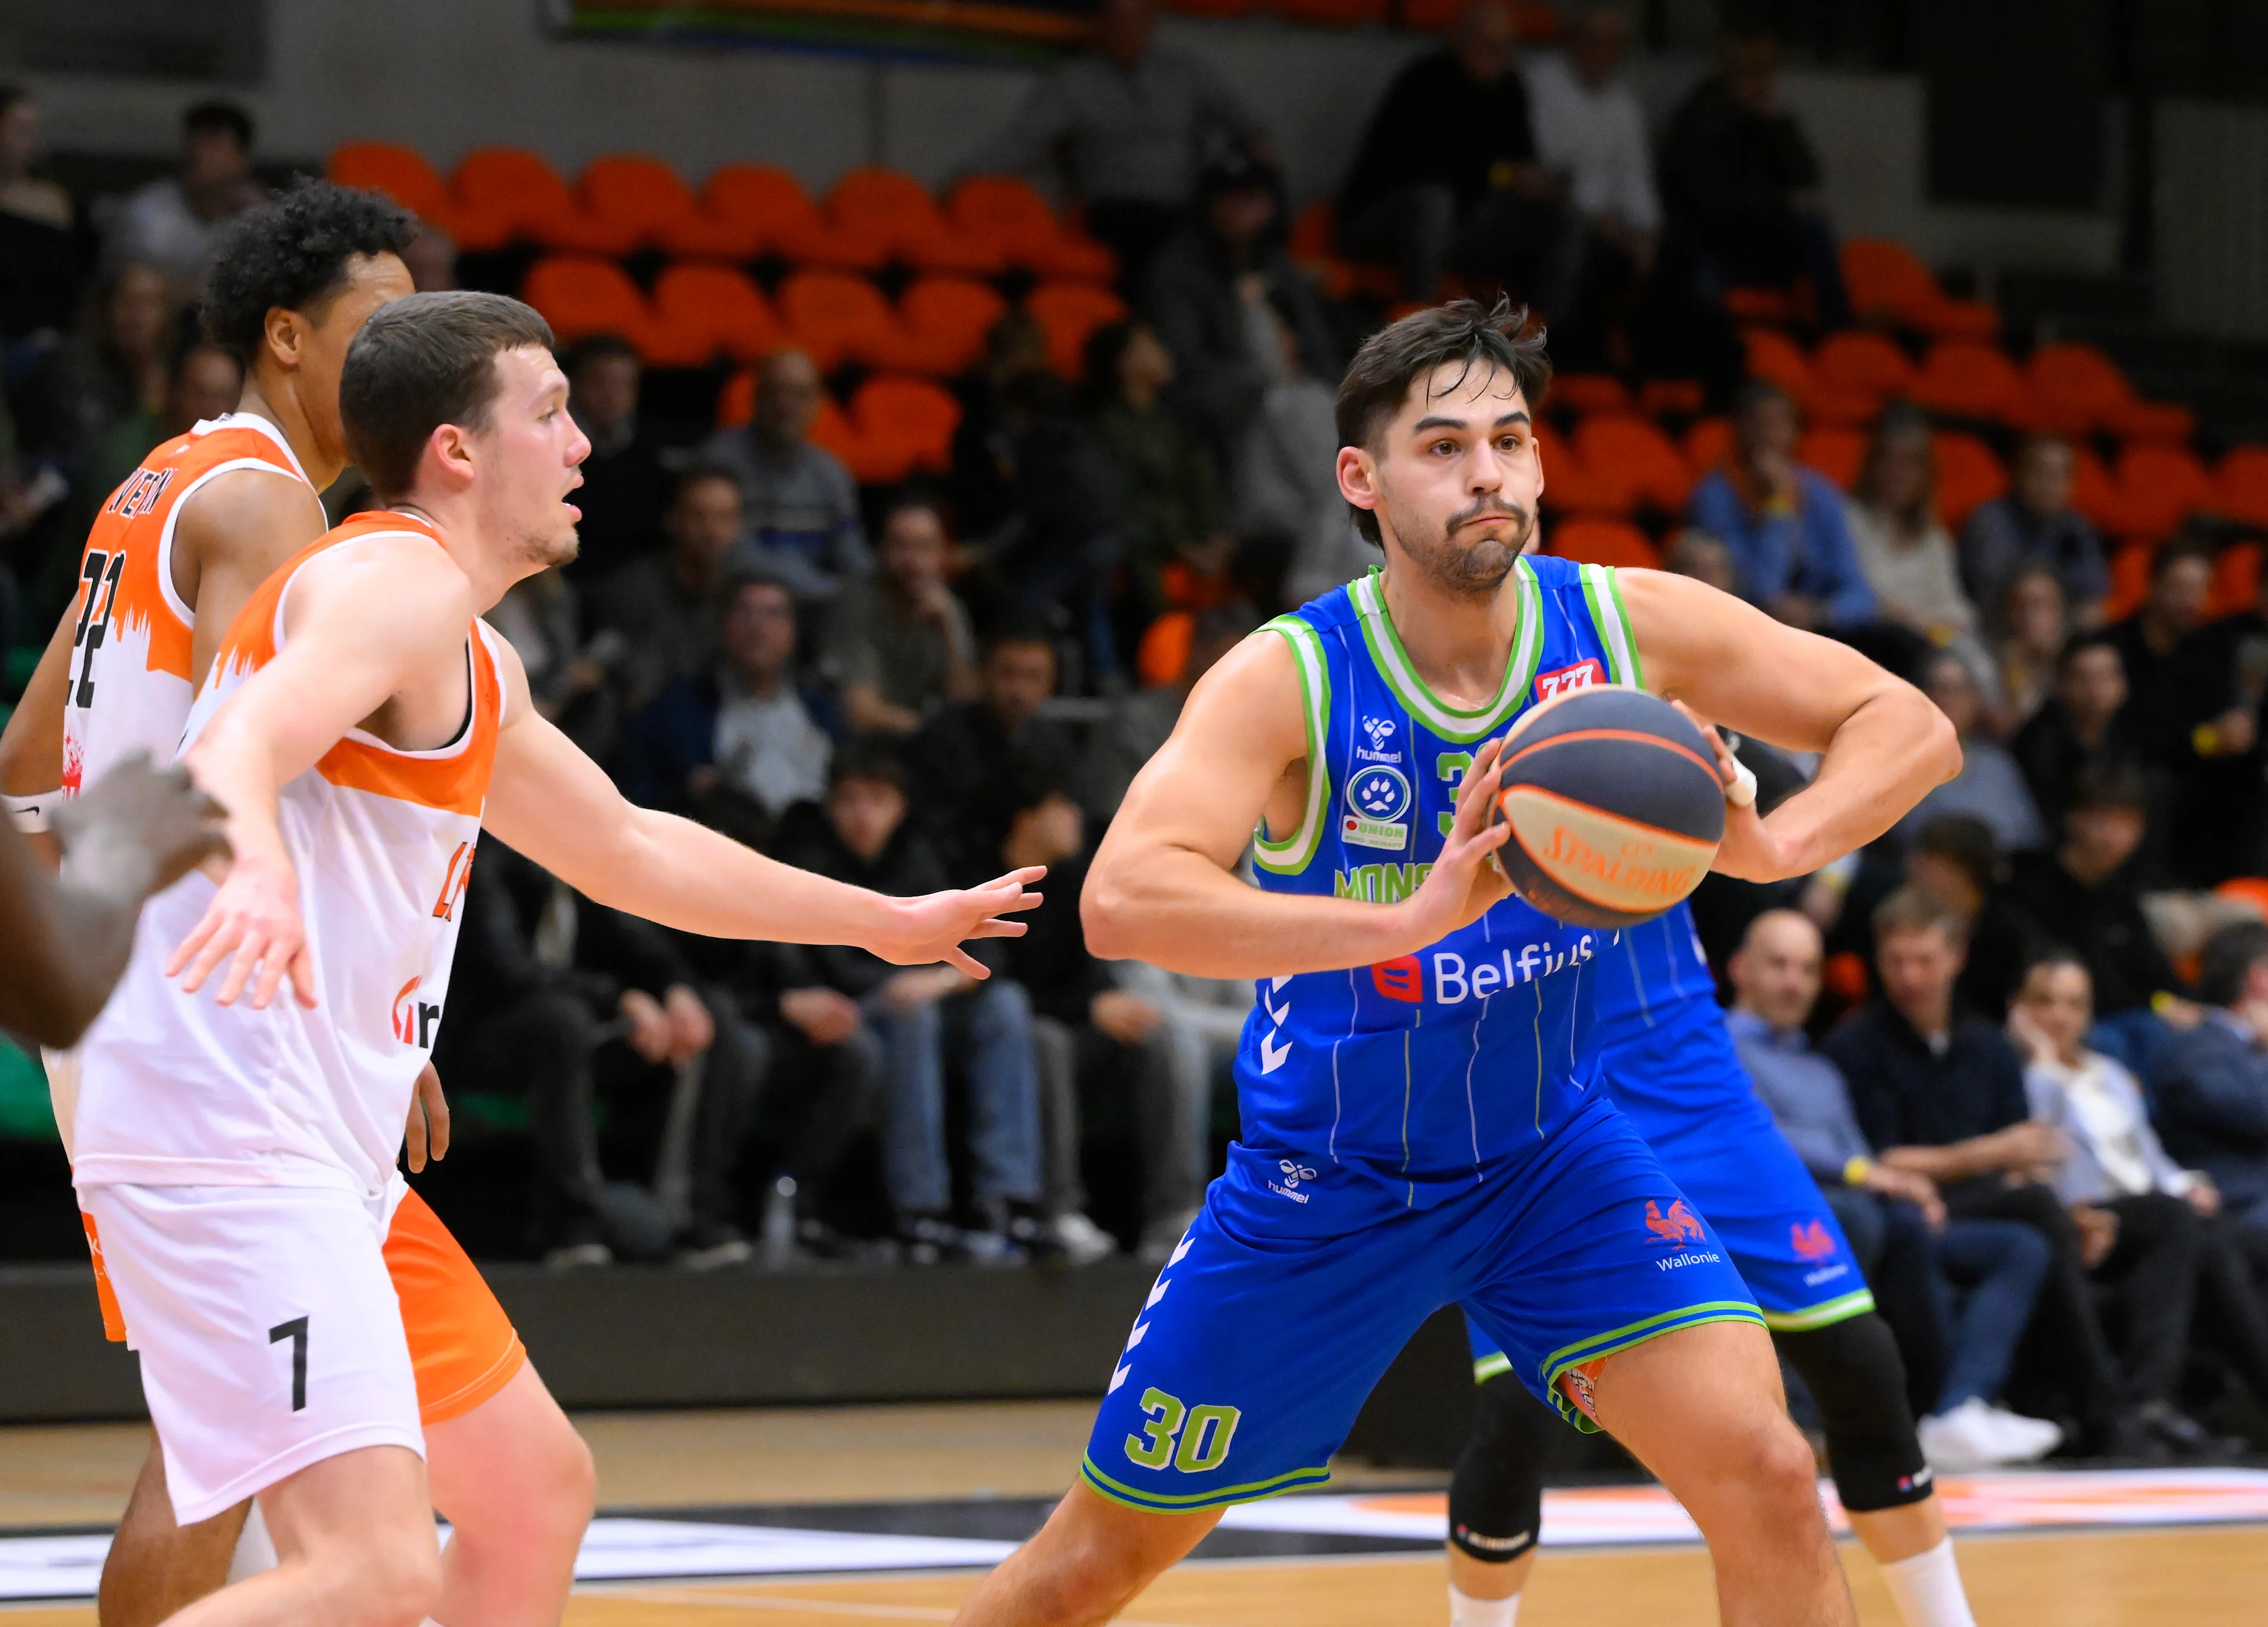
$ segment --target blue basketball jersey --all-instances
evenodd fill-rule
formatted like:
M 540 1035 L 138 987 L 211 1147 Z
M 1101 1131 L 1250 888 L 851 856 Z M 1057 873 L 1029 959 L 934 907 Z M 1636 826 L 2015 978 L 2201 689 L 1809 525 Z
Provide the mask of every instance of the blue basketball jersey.
M 1612 935 L 1556 921 L 1513 898 L 1476 922 L 1416 954 L 1377 965 L 1263 980 L 1236 1058 L 1242 1131 L 1226 1184 L 1257 1200 L 1271 1230 L 1330 1233 L 1393 1210 L 1428 1208 L 1525 1160 L 1583 1102 L 1597 1072 L 1588 1002 Z M 1430 693 L 1392 626 L 1377 572 L 1268 625 L 1292 647 L 1303 681 L 1308 751 L 1307 799 L 1297 830 L 1256 841 L 1257 879 L 1263 890 L 1390 903 L 1418 888 L 1443 845 L 1459 783 L 1475 752 L 1539 699 L 1592 684 L 1641 682 L 1612 570 L 1536 556 L 1516 563 L 1519 625 L 1498 694 L 1476 710 L 1456 709 Z
M 1699 1001 L 1714 1010 L 1717 989 L 1688 904 L 1682 902 L 1663 915 L 1618 933 L 1613 949 L 1602 952 L 1593 1005 L 1594 1025 L 1591 1045 L 1601 1052 L 1640 1040 Z

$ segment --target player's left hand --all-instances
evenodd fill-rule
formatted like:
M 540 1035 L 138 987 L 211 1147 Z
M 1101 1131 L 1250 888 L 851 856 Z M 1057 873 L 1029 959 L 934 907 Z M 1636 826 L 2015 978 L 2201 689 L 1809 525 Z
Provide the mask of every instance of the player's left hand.
M 1711 868 L 1716 871 L 1740 879 L 1762 883 L 1783 880 L 1796 873 L 1789 868 L 1780 845 L 1758 813 L 1752 795 L 1744 804 L 1727 800 L 1724 834 Z M 1698 728 L 1712 750 L 1721 780 L 1730 792 L 1745 773 L 1715 727 L 1696 715 L 1682 700 L 1673 700 L 1670 704 Z
M 251 982 L 253 1009 L 266 1009 L 287 975 L 298 1004 L 312 1009 L 317 1002 L 305 928 L 299 914 L 296 875 L 287 856 L 280 852 L 238 855 L 199 922 L 174 950 L 165 968 L 166 976 L 182 975 L 182 992 L 195 995 L 225 960 L 228 965 L 216 996 L 218 1005 L 232 1005 Z
M 943 961 L 977 980 L 990 976 L 989 970 L 959 946 L 967 940 L 1024 936 L 1027 924 L 1002 918 L 1038 906 L 1043 895 L 1026 890 L 1046 874 L 1044 865 L 1016 869 L 977 888 L 938 892 L 919 897 L 891 900 L 882 932 L 861 946 L 895 965 L 923 965 Z
M 408 1167 L 412 1173 L 421 1173 L 430 1161 L 438 1163 L 445 1158 L 450 1142 L 450 1112 L 436 1069 L 429 1060 L 422 1069 L 416 1082 L 405 1133 Z

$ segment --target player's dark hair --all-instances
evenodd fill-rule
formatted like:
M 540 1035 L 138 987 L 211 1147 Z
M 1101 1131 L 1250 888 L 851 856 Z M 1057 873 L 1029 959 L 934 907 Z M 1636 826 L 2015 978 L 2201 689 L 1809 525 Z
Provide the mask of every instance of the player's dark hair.
M 2198 561 L 2211 573 L 2215 565 L 2216 554 L 2213 546 L 2202 538 L 2192 535 L 2177 536 L 2161 545 L 2152 556 L 2149 580 L 2154 586 L 2164 578 L 2174 566 L 2186 560 Z
M 349 451 L 381 501 L 394 501 L 409 492 L 423 453 L 435 429 L 446 423 L 477 431 L 487 428 L 500 381 L 496 360 L 503 351 L 553 344 L 552 330 L 537 311 L 516 300 L 495 293 L 454 291 L 412 294 L 376 312 L 350 346 L 341 378 L 341 410 Z
M 1989 894 L 2000 879 L 2004 863 L 2000 845 L 1990 826 L 1974 815 L 1949 814 L 1933 817 L 1921 828 L 1915 839 L 1915 852 L 1940 859 L 1962 870 L 1981 895 Z
M 2097 649 L 2106 649 L 2119 656 L 2122 672 L 2124 669 L 2124 657 L 2108 634 L 2098 629 L 2074 633 L 2066 640 L 2058 653 L 2056 664 L 2057 677 L 2061 677 L 2082 654 Z
M 907 778 L 903 760 L 895 744 L 887 736 L 870 734 L 855 736 L 834 754 L 829 766 L 828 785 L 830 793 L 847 781 L 858 780 L 882 783 L 904 791 Z
M 2268 959 L 2268 922 L 2236 921 L 2217 929 L 2207 938 L 2201 950 L 2195 989 L 2198 999 L 2207 1005 L 2228 1007 L 2242 996 L 2252 966 Z
M 744 591 L 753 588 L 776 589 L 787 596 L 792 606 L 794 588 L 786 577 L 770 566 L 761 564 L 747 564 L 734 566 L 724 574 L 715 591 L 715 603 L 721 610 L 729 609 Z
M 705 462 L 696 462 L 681 469 L 677 475 L 672 490 L 671 507 L 675 507 L 696 486 L 711 482 L 721 482 L 732 487 L 737 496 L 741 489 L 738 477 L 730 470 L 718 463 Z
M 2020 991 L 2026 987 L 2034 973 L 2068 965 L 2076 967 L 2088 974 L 2091 987 L 2091 970 L 2078 951 L 2061 943 L 2048 942 L 2035 945 L 2024 960 L 2014 987 Z
M 1938 930 L 1956 946 L 1966 943 L 1969 925 L 1955 911 L 1934 896 L 1911 886 L 1899 888 L 1876 906 L 1871 921 L 1877 946 L 1889 937 L 1920 931 Z
M 936 486 L 924 480 L 910 479 L 893 489 L 883 503 L 880 519 L 880 530 L 886 532 L 890 523 L 900 513 L 927 512 L 935 515 L 942 527 L 946 524 L 948 504 L 944 493 Z
M 416 232 L 412 216 L 380 193 L 309 180 L 254 208 L 235 222 L 216 251 L 203 307 L 204 327 L 213 341 L 250 367 L 263 343 L 267 314 L 276 307 L 317 315 L 344 285 L 350 259 L 403 252 Z
M 2150 786 L 2141 768 L 2131 761 L 2114 758 L 2088 765 L 2078 774 L 2067 809 L 2068 813 L 2094 810 L 2120 810 L 2147 814 L 2151 801 Z
M 255 126 L 250 115 L 239 105 L 226 100 L 212 100 L 195 103 L 183 115 L 182 125 L 185 136 L 211 131 L 224 131 L 232 136 L 240 150 L 249 152 L 254 144 Z
M 1445 364 L 1462 363 L 1462 370 L 1444 388 L 1455 390 L 1476 366 L 1510 373 L 1532 413 L 1538 410 L 1552 375 L 1542 327 L 1527 333 L 1528 310 L 1501 299 L 1490 309 L 1471 300 L 1460 300 L 1418 311 L 1381 329 L 1359 347 L 1344 376 L 1336 398 L 1336 428 L 1341 447 L 1372 447 L 1375 438 L 1400 410 L 1412 387 Z M 1375 546 L 1381 541 L 1375 512 L 1350 505 L 1359 534 Z
M 1046 620 L 1036 615 L 1013 615 L 990 625 L 982 640 L 982 655 L 987 659 L 1002 648 L 1010 646 L 1038 646 L 1047 648 L 1053 658 L 1057 654 L 1055 632 Z
M 1769 404 L 1796 405 L 1794 396 L 1786 387 L 1770 379 L 1751 378 L 1742 384 L 1733 397 L 1730 415 L 1736 423 L 1745 418 L 1760 408 Z

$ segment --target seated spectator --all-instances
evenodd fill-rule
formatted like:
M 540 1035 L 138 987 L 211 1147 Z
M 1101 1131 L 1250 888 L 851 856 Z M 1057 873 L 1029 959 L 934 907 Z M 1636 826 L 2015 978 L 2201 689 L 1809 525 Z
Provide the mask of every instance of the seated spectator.
M 948 497 L 957 525 L 964 537 L 990 539 L 1014 521 L 1012 491 L 1015 476 L 1006 395 L 1012 381 L 1027 373 L 1045 374 L 1049 372 L 1047 332 L 1027 311 L 1018 307 L 1004 314 L 987 331 L 983 361 L 957 381 L 955 389 L 962 411 L 952 440 Z
M 593 760 L 603 760 L 613 747 L 617 720 L 616 698 L 607 684 L 608 644 L 594 640 L 587 647 L 582 639 L 579 600 L 562 570 L 552 567 L 516 582 L 483 618 L 511 644 L 523 664 L 535 712 L 558 726 Z
M 2262 573 L 2255 604 L 2213 623 L 2196 636 L 2178 725 L 2187 746 L 2187 792 L 2176 803 L 2169 846 L 2188 866 L 2190 874 L 2217 883 L 2232 876 L 2268 874 L 2268 572 Z
M 1955 1002 L 1962 1010 L 1996 1023 L 2002 1021 L 2022 971 L 2036 951 L 2041 935 L 2037 927 L 2010 899 L 2004 853 L 1990 825 L 1972 814 L 1954 812 L 1937 815 L 1921 825 L 1904 859 L 1904 884 L 1947 910 L 1963 928 L 1965 948 L 1962 968 L 1955 985 Z
M 1963 765 L 1954 779 L 1933 788 L 1900 823 L 1900 829 L 1912 832 L 1934 817 L 1952 814 L 1972 815 L 1984 823 L 2003 851 L 2022 851 L 2044 846 L 2048 837 L 2016 759 L 1981 731 L 1986 709 L 1967 660 L 1949 648 L 1929 658 L 1923 669 L 1921 687 L 1958 731 Z
M 847 584 L 829 612 L 823 638 L 823 668 L 841 691 L 846 723 L 854 732 L 910 735 L 944 705 L 969 699 L 977 691 L 976 644 L 968 613 L 946 581 L 954 549 L 935 499 L 917 491 L 907 491 L 895 499 L 885 520 L 875 574 Z
M 1193 618 L 1188 658 L 1177 681 L 1131 692 L 1114 702 L 1108 714 L 1090 732 L 1076 781 L 1079 800 L 1092 815 L 1106 824 L 1115 815 L 1134 778 L 1171 735 L 1188 695 L 1199 678 L 1255 629 L 1259 618 L 1248 604 L 1240 601 L 1197 613 Z
M 912 780 L 923 788 L 920 815 L 924 833 L 952 877 L 990 877 L 999 873 L 998 855 L 1014 818 L 1013 799 L 1027 762 L 1064 766 L 1076 758 L 1070 736 L 1061 726 L 1037 714 L 1055 689 L 1058 668 L 1054 647 L 1043 632 L 1027 625 L 1011 625 L 995 632 L 985 646 L 976 696 L 940 709 L 908 743 L 905 758 Z
M 1343 364 L 1318 294 L 1286 250 L 1287 228 L 1279 176 L 1250 159 L 1225 157 L 1207 165 L 1191 218 L 1160 248 L 1152 263 L 1141 302 L 1144 314 L 1173 360 L 1174 375 L 1165 401 L 1198 432 L 1222 465 L 1231 460 L 1258 414 L 1268 386 L 1281 373 L 1281 351 L 1269 322 L 1270 308 L 1282 313 L 1295 334 L 1304 371 L 1336 380 Z
M 152 265 L 182 290 L 201 286 L 221 228 L 267 196 L 250 172 L 254 126 L 249 115 L 233 103 L 207 100 L 190 107 L 183 115 L 180 163 L 176 175 L 151 181 L 126 197 L 107 226 L 103 260 L 113 271 L 131 262 Z
M 2213 581 L 2213 549 L 2196 539 L 2176 539 L 2156 551 L 2146 602 L 2133 615 L 2103 630 L 2105 638 L 2120 654 L 2129 690 L 2125 718 L 2144 759 L 2161 781 L 2166 824 L 2157 854 L 2175 878 L 2190 886 L 2210 887 L 2234 873 L 2233 853 L 2243 852 L 2245 834 L 2230 831 L 2224 808 L 2229 798 L 2241 806 L 2259 776 L 2246 773 L 2254 743 L 2254 716 L 2242 706 L 2220 713 L 2216 703 L 2226 682 L 2222 646 L 2204 633 L 2205 605 Z
M 1407 299 L 1431 301 L 1445 270 L 1520 286 L 1539 305 L 1560 309 L 1575 220 L 1564 207 L 1565 183 L 1539 161 L 1528 85 L 1514 68 L 1519 33 L 1510 9 L 1499 0 L 1473 0 L 1462 12 L 1449 43 L 1403 67 L 1373 114 L 1336 200 L 1337 242 L 1345 255 L 1395 265 Z
M 1849 312 L 1833 232 L 1820 209 L 1820 166 L 1798 120 L 1779 103 L 1780 46 L 1770 34 L 1749 32 L 1728 36 L 1719 72 L 1699 84 L 1672 115 L 1660 145 L 1660 185 L 1671 231 L 1695 257 L 1704 292 L 1715 294 L 1734 286 L 1808 285 L 1819 325 L 1833 329 L 1848 323 Z
M 420 219 L 414 235 L 401 255 L 405 267 L 409 272 L 415 291 L 423 292 L 455 291 L 460 285 L 457 276 L 457 243 L 447 232 L 432 221 Z
M 140 408 L 114 421 L 84 453 L 80 464 L 82 474 L 74 492 L 75 519 L 90 527 L 99 507 L 153 448 L 176 436 L 185 434 L 199 422 L 233 411 L 243 388 L 244 371 L 233 355 L 216 345 L 196 342 L 176 350 L 167 370 L 165 399 L 157 412 Z
M 2170 1038 L 2151 1071 L 2157 1128 L 2171 1157 L 2200 1172 L 2219 1194 L 2228 1224 L 2251 1259 L 2255 1273 L 2268 1274 L 2268 926 L 2242 921 L 2216 930 L 2202 951 L 2195 993 L 2206 1009 L 2205 1020 Z
M 2030 1054 L 2025 1080 L 2035 1118 L 2063 1132 L 2070 1150 L 2054 1180 L 2066 1204 L 2110 1215 L 2117 1238 L 2132 1243 L 2136 1233 L 2193 1231 L 2196 1265 L 2195 1323 L 2215 1343 L 2256 1401 L 2268 1401 L 2268 1319 L 2245 1252 L 2235 1239 L 2220 1194 L 2208 1175 L 2176 1165 L 2154 1132 L 2138 1081 L 2117 1061 L 2085 1047 L 2084 1039 L 2092 1018 L 2090 984 L 2084 964 L 2068 951 L 2050 950 L 2030 966 L 2010 1014 L 2010 1032 Z M 2154 1387 L 2170 1392 L 2177 1374 L 2160 1377 Z
M 1926 895 L 1908 889 L 1890 895 L 1874 915 L 1879 992 L 1830 1033 L 1822 1048 L 1845 1076 L 1860 1126 L 1883 1162 L 1932 1179 L 1954 1217 L 2013 1220 L 2028 1224 L 2047 1241 L 2053 1255 L 2038 1300 L 2039 1347 L 2060 1370 L 2059 1394 L 2080 1420 L 2084 1449 L 2126 1451 L 2178 1431 L 2179 1416 L 2168 1396 L 2139 1394 L 2124 1373 L 2098 1312 L 2087 1271 L 2102 1260 L 2100 1232 L 2086 1235 L 2039 1172 L 2051 1172 L 2062 1157 L 2062 1137 L 2049 1127 L 2030 1122 L 2020 1056 L 1995 1024 L 1956 1009 L 1952 998 L 1964 950 L 1957 918 Z M 2135 1350 L 2138 1371 L 2159 1372 L 2160 1350 Z
M 595 905 L 490 836 L 482 839 L 463 901 L 462 949 L 449 985 L 449 1017 L 435 1046 L 435 1065 L 454 1092 L 526 1097 L 537 1151 L 535 1220 L 538 1245 L 554 1268 L 605 1264 L 618 1255 L 652 1260 L 676 1251 L 681 1263 L 698 1268 L 739 1263 L 752 1253 L 734 1224 L 740 1201 L 734 1180 L 746 1113 L 761 1085 L 766 1059 L 761 1040 L 700 990 L 669 935 L 648 922 Z M 600 1155 L 634 1144 L 650 1180 L 608 1181 Z M 685 1148 L 690 1161 L 684 1168 L 660 1168 L 652 1149 Z M 613 1111 L 604 1148 L 593 1106 L 601 1095 Z M 667 1116 L 689 1111 L 688 1134 L 667 1135 Z M 688 1194 L 681 1215 L 657 1194 L 681 1188 Z
M 698 464 L 681 474 L 664 521 L 669 550 L 635 559 L 605 580 L 593 595 L 590 618 L 608 639 L 601 651 L 616 675 L 625 714 L 641 709 L 673 678 L 708 672 L 715 662 L 717 646 L 715 594 L 729 556 L 742 536 L 743 514 L 739 485 L 730 471 Z
M 1261 410 L 1232 466 L 1232 514 L 1234 529 L 1241 536 L 1273 536 L 1289 544 L 1289 562 L 1283 586 L 1285 603 L 1300 604 L 1366 573 L 1377 558 L 1355 529 L 1336 479 L 1336 386 L 1306 370 L 1292 326 L 1271 304 L 1267 318 L 1283 367 L 1263 397 Z
M 752 570 L 731 572 L 720 589 L 719 660 L 711 672 L 678 677 L 627 724 L 617 774 L 624 794 L 635 802 L 693 817 L 753 847 L 769 847 L 782 816 L 794 804 L 825 800 L 833 736 L 842 732 L 837 709 L 824 688 L 801 681 L 795 667 L 797 627 L 792 595 L 780 579 Z
M 1740 597 L 1742 591 L 1741 579 L 1731 551 L 1722 539 L 1695 526 L 1683 527 L 1671 540 L 1664 554 L 1664 568 L 1672 573 L 1693 578 L 1724 593 Z
M 2012 736 L 2042 707 L 2051 692 L 2059 659 L 2071 633 L 2060 579 L 2054 570 L 2043 565 L 2021 566 L 2008 576 L 1999 609 L 1998 623 L 2002 630 L 1995 662 L 2000 695 L 1992 731 L 2002 738 Z
M 78 300 L 83 270 L 71 199 L 61 186 L 43 174 L 40 110 L 30 92 L 19 85 L 0 84 L 0 344 L 13 343 L 38 334 L 59 332 L 68 326 Z
M 1107 324 L 1090 336 L 1085 351 L 1086 381 L 1094 396 L 1093 420 L 1095 435 L 1111 459 L 1125 499 L 1123 535 L 1126 563 L 1133 575 L 1143 623 L 1174 602 L 1166 577 L 1174 565 L 1211 578 L 1226 573 L 1234 543 L 1226 529 L 1224 498 L 1213 455 L 1195 433 L 1160 404 L 1160 395 L 1174 380 L 1175 362 L 1149 328 L 1138 322 Z
M 824 388 L 818 368 L 804 351 L 783 349 L 759 363 L 753 417 L 746 426 L 720 430 L 700 448 L 703 460 L 731 475 L 739 484 L 755 558 L 794 585 L 799 601 L 823 602 L 832 599 L 845 581 L 866 574 L 873 564 L 860 525 L 856 484 L 839 460 L 807 438 L 823 402 Z
M 2146 783 L 2132 766 L 2110 764 L 2083 774 L 2063 822 L 2063 841 L 2054 851 L 2020 854 L 2012 860 L 2007 898 L 2047 940 L 2074 950 L 2091 974 L 2095 1009 L 2105 1018 L 2153 1024 L 2152 1003 L 2177 987 L 2176 977 L 2141 907 L 2142 874 L 2137 861 L 2146 834 L 2149 801 Z
M 1019 1258 L 1024 1244 L 1040 1242 L 1041 1172 L 1038 1091 L 1027 995 L 1013 980 L 997 974 L 980 982 L 949 965 L 901 969 L 855 947 L 811 946 L 784 976 L 790 991 L 828 989 L 856 1002 L 858 1028 L 873 1035 L 882 1060 L 884 1164 L 898 1239 L 916 1264 L 951 1256 L 999 1261 Z M 887 743 L 866 740 L 850 743 L 834 758 L 825 818 L 784 855 L 787 862 L 836 880 L 902 898 L 945 889 L 945 869 L 921 835 L 908 825 L 907 773 Z M 953 1224 L 945 1094 L 948 1054 L 966 1075 L 970 1098 L 969 1148 L 979 1226 L 965 1231 Z M 814 1044 L 828 1045 L 848 1015 L 838 1002 L 810 1002 L 826 1009 L 804 1032 Z
M 176 289 L 160 269 L 142 261 L 116 265 L 97 287 L 87 327 L 52 348 L 37 361 L 23 386 L 19 426 L 26 453 L 63 467 L 77 487 L 88 483 L 84 463 L 114 427 L 138 418 L 145 427 L 165 411 L 169 362 L 180 329 L 180 305 Z
M 1799 912 L 1780 909 L 1757 915 L 1728 965 L 1737 998 L 1726 1020 L 1743 1065 L 1777 1125 L 1814 1177 L 1859 1257 L 1861 1269 L 1923 1383 L 1941 1374 L 1917 1403 L 1924 1452 L 1934 1466 L 1964 1468 L 2036 1461 L 2060 1442 L 2060 1428 L 2011 1413 L 1997 1404 L 2049 1262 L 2048 1245 L 2021 1223 L 1984 1217 L 1949 1221 L 1933 1180 L 1879 1159 L 1855 1118 L 1845 1080 L 1834 1063 L 1811 1048 L 1803 1029 L 1819 994 L 1824 949 L 1816 926 Z M 1955 1317 L 1940 1279 L 1948 1276 L 1968 1290 L 1965 1305 Z
M 1846 507 L 1846 518 L 1859 563 L 1882 616 L 1911 630 L 1934 646 L 1952 648 L 1967 662 L 1974 683 L 1991 683 L 1993 670 L 1977 634 L 1976 610 L 1962 591 L 1953 540 L 1937 515 L 1932 429 L 1926 414 L 1895 403 L 1880 418 Z
M 643 366 L 635 349 L 618 335 L 594 335 L 569 347 L 562 359 L 571 387 L 570 410 L 593 447 L 581 467 L 583 483 L 572 498 L 583 515 L 577 527 L 580 546 L 571 573 L 582 584 L 600 581 L 634 560 L 660 552 L 666 544 L 661 519 L 670 502 L 673 481 L 652 440 L 642 433 L 637 418 Z
M 2082 634 L 2067 640 L 2057 660 L 2054 693 L 2012 737 L 2010 750 L 2024 776 L 2041 818 L 2052 829 L 2060 828 L 2080 779 L 2092 767 L 2110 764 L 2134 764 L 2139 758 L 2125 711 L 2128 691 L 2123 662 L 2117 648 L 2095 634 Z
M 2027 564 L 2045 565 L 2056 573 L 2071 618 L 2078 627 L 2092 627 L 2102 619 L 2102 605 L 2110 588 L 2109 569 L 2099 536 L 2092 524 L 2070 506 L 2076 464 L 2071 445 L 2058 435 L 2035 433 L 2021 442 L 2012 464 L 2010 492 L 1976 508 L 1966 522 L 1959 544 L 1962 577 L 1971 603 L 1990 610 L 2001 609 L 2014 573 Z
M 1735 408 L 1734 452 L 1727 463 L 1704 477 L 1690 497 L 1690 521 L 1721 540 L 1730 551 L 1747 599 L 1784 622 L 1807 629 L 1852 628 L 1874 620 L 1876 605 L 1857 557 L 1840 492 L 1826 476 L 1795 461 L 1800 423 L 1795 402 L 1782 388 L 1759 379 L 1744 387 Z
M 1153 46 L 1155 0 L 1104 0 L 1096 16 L 1094 48 L 1042 76 L 1005 126 L 982 144 L 965 166 L 969 173 L 1035 173 L 1057 168 L 1066 202 L 1079 205 L 1085 229 L 1116 251 L 1123 286 L 1140 289 L 1151 258 L 1192 202 L 1204 156 L 1225 144 L 1261 158 L 1269 154 L 1268 138 L 1243 100 L 1197 55 Z

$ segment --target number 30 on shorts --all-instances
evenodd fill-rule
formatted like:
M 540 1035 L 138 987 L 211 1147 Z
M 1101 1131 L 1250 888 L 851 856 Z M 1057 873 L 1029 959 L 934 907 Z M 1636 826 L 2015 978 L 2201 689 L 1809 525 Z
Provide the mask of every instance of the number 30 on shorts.
M 1128 1435 L 1124 1448 L 1128 1459 L 1138 1467 L 1161 1471 L 1170 1465 L 1181 1472 L 1197 1474 L 1218 1468 L 1226 1459 L 1241 1415 L 1240 1409 L 1208 1404 L 1186 1409 L 1180 1400 L 1151 1387 L 1141 1397 L 1140 1404 L 1149 1420 L 1144 1426 L 1144 1436 Z

